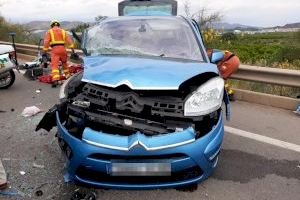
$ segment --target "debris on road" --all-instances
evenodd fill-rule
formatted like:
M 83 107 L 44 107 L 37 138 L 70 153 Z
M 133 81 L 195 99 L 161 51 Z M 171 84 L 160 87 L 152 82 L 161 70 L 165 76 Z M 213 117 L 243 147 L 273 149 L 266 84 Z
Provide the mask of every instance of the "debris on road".
M 294 111 L 294 113 L 300 115 L 300 104 L 299 104 L 296 109 L 296 111 Z
M 41 93 L 41 89 L 37 89 L 36 92 L 37 94 Z
M 25 175 L 27 173 L 23 171 L 19 171 L 19 172 L 21 175 Z
M 89 193 L 80 192 L 78 188 L 77 191 L 76 189 L 70 200 L 96 200 L 97 196 L 95 191 L 87 192 Z
M 40 165 L 35 163 L 33 163 L 33 167 L 35 168 L 44 169 L 45 166 L 44 165 Z
M 32 107 L 27 107 L 23 110 L 22 115 L 22 116 L 26 117 L 30 117 L 35 115 L 41 112 L 42 112 L 42 110 L 35 106 L 30 106 Z
M 43 83 L 53 84 L 52 83 L 52 78 L 51 74 L 44 74 L 46 75 L 42 75 L 38 77 L 38 80 Z M 69 68 L 70 74 L 72 74 L 72 75 L 77 73 L 83 70 L 84 68 L 83 69 L 82 65 L 70 65 Z M 63 81 L 67 79 L 66 78 L 64 75 L 60 75 L 59 80 L 59 81 Z
M 41 190 L 37 190 L 35 193 L 36 196 L 39 197 L 43 195 L 43 191 Z
M 4 189 L 7 185 L 7 176 L 5 170 L 1 161 L 0 159 L 0 189 Z
M 21 195 L 17 192 L 8 192 L 0 191 L 0 195 L 7 196 L 11 196 L 9 197 L 13 196 L 17 196 Z

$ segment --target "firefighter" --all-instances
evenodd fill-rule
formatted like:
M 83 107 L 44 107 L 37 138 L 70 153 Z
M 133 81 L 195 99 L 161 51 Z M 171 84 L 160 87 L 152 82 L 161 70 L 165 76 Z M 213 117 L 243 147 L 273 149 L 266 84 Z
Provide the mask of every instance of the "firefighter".
M 62 65 L 65 78 L 68 79 L 70 76 L 70 74 L 67 63 L 67 56 L 66 45 L 68 45 L 68 47 L 72 49 L 72 52 L 74 52 L 74 45 L 71 39 L 68 35 L 65 30 L 60 28 L 60 23 L 56 20 L 52 20 L 50 26 L 52 27 L 47 32 L 44 39 L 44 48 L 43 48 L 45 55 L 48 51 L 50 46 L 52 50 L 51 53 L 51 64 L 50 64 L 52 72 L 51 71 L 52 79 L 52 87 L 56 87 L 60 78 L 59 63 L 60 61 Z
M 224 80 L 226 80 L 234 73 L 238 70 L 240 63 L 239 58 L 234 54 L 227 50 L 225 51 L 223 51 L 223 59 L 217 63 L 215 63 L 217 66 L 220 72 L 220 73 Z M 211 58 L 213 51 L 214 50 L 211 49 L 207 50 L 207 55 L 208 53 L 209 58 Z
M 240 61 L 238 57 L 234 54 L 227 50 L 223 52 L 224 55 L 222 60 L 217 63 L 216 63 L 221 75 L 226 82 L 225 87 L 226 90 L 229 96 L 230 100 L 234 100 L 234 92 L 229 84 L 226 80 L 234 73 L 238 70 L 240 63 Z M 210 58 L 212 55 L 213 50 L 208 50 L 207 53 Z

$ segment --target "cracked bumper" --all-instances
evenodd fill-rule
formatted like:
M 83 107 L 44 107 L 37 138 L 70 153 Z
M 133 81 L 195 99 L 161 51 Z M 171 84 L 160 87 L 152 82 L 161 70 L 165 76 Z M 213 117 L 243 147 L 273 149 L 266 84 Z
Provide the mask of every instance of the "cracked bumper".
M 84 131 L 82 140 L 74 137 L 67 131 L 61 122 L 58 113 L 56 113 L 57 124 L 59 136 L 69 148 L 71 152 L 66 166 L 67 172 L 66 176 L 69 181 L 90 185 L 94 187 L 125 189 L 144 189 L 167 188 L 172 188 L 201 182 L 211 175 L 217 164 L 224 133 L 224 127 L 221 114 L 217 124 L 209 133 L 199 139 L 195 139 L 195 134 L 193 129 L 187 129 L 182 132 L 179 132 L 152 137 L 148 137 L 139 132 L 128 137 L 108 134 L 97 132 L 87 128 Z M 157 177 L 152 180 L 146 177 L 139 177 L 135 179 L 123 177 L 113 177 L 109 174 L 113 162 L 140 162 L 156 163 L 158 162 L 169 163 L 171 167 L 171 177 Z

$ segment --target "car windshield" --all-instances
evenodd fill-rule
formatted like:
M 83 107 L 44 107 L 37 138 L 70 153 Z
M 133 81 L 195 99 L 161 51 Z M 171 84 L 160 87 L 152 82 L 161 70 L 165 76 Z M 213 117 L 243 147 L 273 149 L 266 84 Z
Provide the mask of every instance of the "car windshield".
M 203 61 L 203 58 L 198 44 L 189 24 L 181 18 L 171 17 L 145 17 L 141 18 L 135 17 L 121 17 L 123 18 L 111 19 L 107 19 L 103 21 L 98 25 L 91 28 L 87 31 L 85 38 L 84 47 L 88 54 L 93 56 L 102 55 L 141 55 L 185 59 Z

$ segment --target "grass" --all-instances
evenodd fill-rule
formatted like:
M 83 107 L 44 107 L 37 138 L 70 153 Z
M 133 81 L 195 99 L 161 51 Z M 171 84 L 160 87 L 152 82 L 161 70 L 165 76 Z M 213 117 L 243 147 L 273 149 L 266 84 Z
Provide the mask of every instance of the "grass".
M 14 32 L 16 33 L 15 41 L 18 43 L 33 44 L 38 44 L 39 39 L 36 37 L 31 36 L 30 32 L 23 26 L 19 24 L 11 24 L 7 22 L 4 18 L 0 16 L 0 41 L 4 41 L 11 42 L 11 37 L 10 39 L 9 33 Z
M 223 41 L 221 37 L 215 39 L 209 43 L 207 43 L 207 47 L 210 48 L 229 50 L 236 54 L 244 64 L 264 66 L 282 68 L 296 69 L 300 70 L 300 32 L 295 33 L 269 33 L 249 35 L 238 35 L 235 40 Z
M 265 67 L 271 67 L 276 68 L 300 70 L 300 32 L 295 33 L 269 33 L 249 35 L 239 35 L 231 40 L 222 40 L 221 35 L 207 44 L 207 47 L 216 49 L 229 50 L 236 54 L 240 59 L 243 64 L 255 65 Z M 300 88 L 294 88 L 281 86 L 277 86 L 268 84 L 245 81 L 231 80 L 228 82 L 235 88 L 248 90 L 270 94 L 295 98 L 300 95 Z

